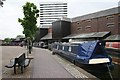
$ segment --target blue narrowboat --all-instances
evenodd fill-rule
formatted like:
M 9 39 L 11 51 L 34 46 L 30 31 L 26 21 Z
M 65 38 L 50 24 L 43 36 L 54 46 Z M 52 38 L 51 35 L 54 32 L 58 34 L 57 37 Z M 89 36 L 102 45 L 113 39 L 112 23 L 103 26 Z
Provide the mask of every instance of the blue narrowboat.
M 91 71 L 96 71 L 100 70 L 101 72 L 104 71 L 102 72 L 108 71 L 108 66 L 111 69 L 113 69 L 113 66 L 111 57 L 108 56 L 104 48 L 104 46 L 102 42 L 100 41 L 87 41 L 89 42 L 79 43 L 58 43 L 54 44 L 53 51 L 53 53 L 56 53 L 62 56 L 75 64 L 81 67 Z

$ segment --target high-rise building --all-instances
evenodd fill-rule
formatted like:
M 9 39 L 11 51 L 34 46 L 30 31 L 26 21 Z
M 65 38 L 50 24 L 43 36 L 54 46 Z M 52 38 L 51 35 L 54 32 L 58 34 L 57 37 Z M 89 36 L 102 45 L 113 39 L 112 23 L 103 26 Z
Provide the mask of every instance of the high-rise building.
M 43 27 L 50 26 L 53 24 L 51 23 L 57 20 L 62 18 L 66 18 L 67 16 L 67 3 L 64 3 L 57 2 L 53 3 L 40 3 L 40 26 Z

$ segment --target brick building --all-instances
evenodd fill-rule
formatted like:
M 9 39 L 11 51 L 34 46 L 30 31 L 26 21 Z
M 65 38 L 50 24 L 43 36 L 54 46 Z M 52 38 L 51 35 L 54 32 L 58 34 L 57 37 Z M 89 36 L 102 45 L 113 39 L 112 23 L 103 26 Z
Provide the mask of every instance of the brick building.
M 94 37 L 99 37 L 99 39 L 102 39 L 106 41 L 107 43 L 107 47 L 109 47 L 120 48 L 120 16 L 119 7 L 114 7 L 116 8 L 113 8 L 105 10 L 90 14 L 77 17 L 73 18 L 72 19 L 71 28 L 71 32 L 72 36 L 74 34 L 88 34 L 90 35 L 87 37 L 85 37 L 88 41 L 88 37 L 89 37 L 89 40 L 91 36 L 93 38 L 94 35 L 98 34 L 98 35 Z M 101 36 L 102 35 L 104 36 Z
M 120 14 L 118 10 L 118 7 L 114 8 L 106 10 L 105 10 L 90 14 L 77 17 L 73 18 L 72 19 L 71 28 L 71 32 L 72 34 L 76 33 L 80 34 L 85 33 L 97 32 L 110 31 L 112 35 L 113 34 L 120 34 L 120 27 L 118 27 L 118 25 L 120 21 Z
M 66 29 L 66 25 L 64 27 L 63 25 L 68 23 L 61 24 L 63 23 L 61 23 L 55 26 L 56 22 L 58 22 L 58 20 L 55 22 L 53 22 L 52 27 L 52 40 L 57 39 L 61 41 L 67 41 L 71 40 L 75 41 L 88 40 L 86 41 L 91 40 L 103 40 L 109 42 L 117 42 L 116 46 L 120 48 L 120 37 L 119 39 L 120 35 L 120 14 L 119 7 L 114 7 L 116 8 L 113 8 L 97 12 L 81 16 L 75 17 L 70 19 L 71 21 L 70 20 L 70 25 L 67 25 L 67 27 L 71 27 L 70 28 L 70 30 L 67 28 Z M 60 31 L 61 28 L 58 28 L 59 27 L 62 26 L 62 31 L 66 31 L 66 33 L 68 29 L 70 32 L 66 36 L 62 36 L 62 37 L 58 35 L 58 31 Z M 57 34 L 56 38 L 54 35 L 56 35 Z M 111 43 L 109 44 L 113 44 L 113 45 L 115 44 Z M 64 21 L 63 19 L 62 22 Z M 60 29 L 58 30 L 56 29 Z M 61 33 L 62 35 L 62 32 Z

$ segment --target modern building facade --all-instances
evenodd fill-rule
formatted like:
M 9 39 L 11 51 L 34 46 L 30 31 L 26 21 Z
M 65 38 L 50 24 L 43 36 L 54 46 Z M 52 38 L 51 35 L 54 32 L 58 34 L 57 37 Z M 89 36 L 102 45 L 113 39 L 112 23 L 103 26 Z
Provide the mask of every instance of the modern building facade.
M 57 3 L 54 2 L 52 3 L 40 3 L 40 26 L 42 27 L 46 26 L 44 27 L 49 26 L 51 26 L 53 24 L 51 23 L 57 20 L 62 18 L 67 17 L 67 3 L 63 3 L 55 2 Z

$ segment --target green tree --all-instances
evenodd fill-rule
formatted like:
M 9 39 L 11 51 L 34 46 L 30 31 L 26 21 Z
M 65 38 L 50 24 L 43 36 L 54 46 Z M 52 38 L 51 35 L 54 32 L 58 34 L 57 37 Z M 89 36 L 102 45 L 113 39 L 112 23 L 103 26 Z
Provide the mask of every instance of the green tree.
M 22 19 L 18 18 L 18 22 L 22 24 L 20 25 L 22 25 L 24 30 L 23 33 L 24 35 L 25 33 L 25 37 L 31 39 L 29 40 L 33 41 L 37 30 L 38 29 L 36 23 L 37 25 L 37 19 L 39 16 L 39 11 L 36 6 L 37 5 L 32 4 L 34 3 L 27 2 L 23 7 L 24 18 Z
M 24 38 L 24 36 L 22 35 L 17 35 L 16 38 Z
M 2 0 L 0 0 L 0 6 L 3 7 L 3 3 L 4 4 Z
M 4 42 L 9 43 L 13 40 L 10 38 L 6 38 L 5 37 Z

